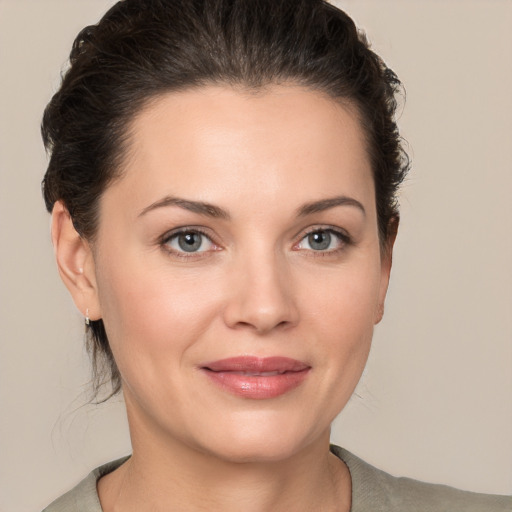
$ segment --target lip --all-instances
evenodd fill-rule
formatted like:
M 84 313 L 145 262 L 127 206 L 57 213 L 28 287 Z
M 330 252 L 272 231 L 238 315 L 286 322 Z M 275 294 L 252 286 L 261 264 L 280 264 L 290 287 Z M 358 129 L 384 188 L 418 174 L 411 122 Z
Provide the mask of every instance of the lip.
M 277 356 L 262 358 L 251 356 L 239 356 L 210 362 L 202 365 L 200 369 L 211 381 L 222 389 L 232 394 L 246 398 L 260 400 L 274 398 L 289 392 L 303 383 L 309 373 L 311 367 L 305 363 L 291 358 Z

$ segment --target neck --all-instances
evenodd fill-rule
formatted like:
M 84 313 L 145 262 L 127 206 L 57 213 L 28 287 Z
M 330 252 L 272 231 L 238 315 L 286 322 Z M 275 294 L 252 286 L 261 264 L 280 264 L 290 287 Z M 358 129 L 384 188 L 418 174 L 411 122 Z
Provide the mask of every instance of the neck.
M 247 512 L 280 511 L 350 511 L 350 475 L 345 465 L 329 451 L 329 432 L 297 452 L 282 460 L 275 461 L 237 462 L 222 459 L 212 454 L 192 448 L 172 438 L 163 439 L 155 433 L 132 428 L 133 456 L 117 470 L 101 479 L 98 488 L 103 510 L 107 512 L 117 512 L 145 511 L 160 512 L 172 510 L 191 512 L 207 510 L 229 512 L 243 510 Z

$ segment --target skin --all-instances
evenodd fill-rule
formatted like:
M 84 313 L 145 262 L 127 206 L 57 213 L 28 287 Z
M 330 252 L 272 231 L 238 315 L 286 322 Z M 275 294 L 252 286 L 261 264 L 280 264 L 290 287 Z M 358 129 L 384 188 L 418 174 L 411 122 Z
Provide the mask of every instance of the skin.
M 60 273 L 79 309 L 93 319 L 103 318 L 122 378 L 133 448 L 131 460 L 99 481 L 98 490 L 104 511 L 233 510 L 350 510 L 350 475 L 344 464 L 329 452 L 330 425 L 351 396 L 366 363 L 375 324 L 381 320 L 390 271 L 392 239 L 383 252 L 378 235 L 374 186 L 364 138 L 355 110 L 314 91 L 292 85 L 274 85 L 256 93 L 216 85 L 165 95 L 150 103 L 132 122 L 130 147 L 122 167 L 123 176 L 108 187 L 101 198 L 99 228 L 94 246 L 77 236 L 64 205 L 55 204 L 52 231 Z M 304 381 L 296 388 L 276 398 L 256 400 L 233 395 L 212 383 L 200 369 L 206 362 L 242 355 L 290 357 L 312 367 Z M 199 252 L 185 254 L 172 230 L 199 228 L 207 235 Z M 209 216 L 172 202 L 168 198 L 207 203 L 223 210 L 224 216 Z M 332 230 L 330 247 L 318 251 L 307 236 L 311 231 Z M 347 204 L 324 203 L 339 196 L 351 199 Z M 320 201 L 322 207 L 308 209 L 304 206 Z

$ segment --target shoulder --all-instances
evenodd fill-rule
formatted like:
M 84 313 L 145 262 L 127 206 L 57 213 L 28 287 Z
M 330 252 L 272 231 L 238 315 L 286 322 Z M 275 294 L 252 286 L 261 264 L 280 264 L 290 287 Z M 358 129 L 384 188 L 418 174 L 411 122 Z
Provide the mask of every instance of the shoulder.
M 413 510 L 419 512 L 512 512 L 512 496 L 488 495 L 463 491 L 444 485 L 430 484 L 407 478 L 395 477 L 370 465 L 349 452 L 337 446 L 332 446 L 331 451 L 346 463 L 351 474 L 352 480 L 352 505 L 351 512 L 409 512 Z
M 49 505 L 43 512 L 102 512 L 96 486 L 99 479 L 103 476 L 118 468 L 129 457 L 125 457 L 100 466 L 93 471 L 84 479 L 72 489 Z

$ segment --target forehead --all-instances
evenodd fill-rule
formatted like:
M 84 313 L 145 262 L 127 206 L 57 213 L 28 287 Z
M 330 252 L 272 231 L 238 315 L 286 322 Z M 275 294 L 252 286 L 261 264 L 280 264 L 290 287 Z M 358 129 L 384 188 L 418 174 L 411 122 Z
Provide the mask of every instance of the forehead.
M 166 94 L 153 100 L 136 116 L 129 129 L 129 150 L 122 168 L 122 178 L 110 188 L 137 199 L 157 200 L 159 195 L 167 194 L 213 202 L 234 200 L 253 201 L 256 197 L 268 201 L 304 202 L 338 193 L 373 197 L 373 181 L 363 132 L 354 106 L 341 104 L 322 93 L 291 85 L 275 85 L 255 92 L 223 86 L 211 86 Z

